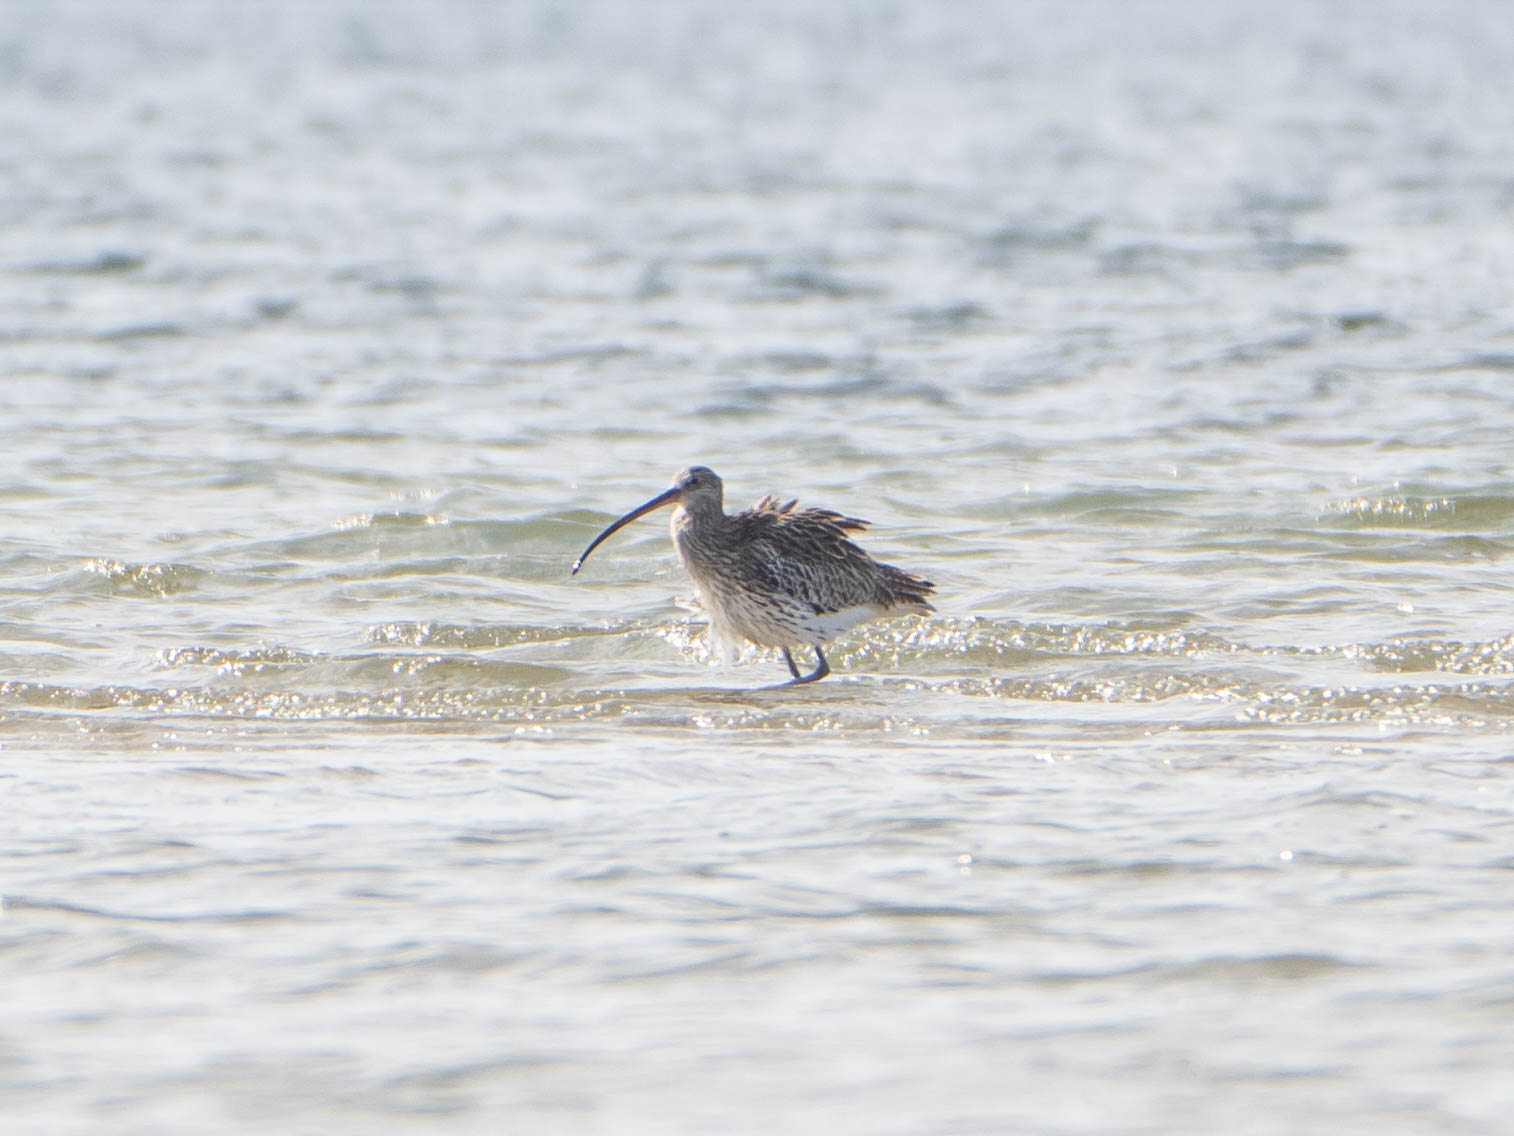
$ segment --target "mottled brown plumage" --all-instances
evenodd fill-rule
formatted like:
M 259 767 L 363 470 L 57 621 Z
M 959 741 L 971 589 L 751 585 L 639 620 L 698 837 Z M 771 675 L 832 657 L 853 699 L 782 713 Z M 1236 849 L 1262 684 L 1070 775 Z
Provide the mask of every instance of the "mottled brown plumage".
M 866 528 L 867 522 L 831 511 L 765 497 L 750 509 L 727 515 L 723 509 L 723 483 L 710 469 L 698 466 L 679 472 L 671 488 L 615 521 L 593 540 L 572 567 L 575 574 L 592 551 L 621 527 L 657 508 L 677 503 L 670 527 L 677 548 L 718 639 L 730 642 L 743 639 L 760 646 L 780 649 L 796 683 L 814 681 L 830 673 L 822 644 L 863 621 L 884 616 L 929 613 L 932 582 L 873 559 L 847 537 Z M 812 645 L 817 657 L 816 671 L 801 677 L 789 648 L 802 644 Z

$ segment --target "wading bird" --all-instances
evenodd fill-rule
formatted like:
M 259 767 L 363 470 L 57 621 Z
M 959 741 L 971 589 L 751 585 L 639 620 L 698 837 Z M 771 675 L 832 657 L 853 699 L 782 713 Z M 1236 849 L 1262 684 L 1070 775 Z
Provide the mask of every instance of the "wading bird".
M 886 616 L 930 613 L 931 581 L 874 560 L 846 536 L 866 528 L 867 522 L 824 509 L 798 507 L 796 500 L 781 505 L 769 495 L 746 510 L 727 515 L 723 506 L 723 481 L 710 469 L 696 465 L 677 474 L 671 487 L 613 522 L 590 543 L 571 568 L 575 575 L 593 550 L 623 526 L 662 506 L 676 505 L 670 524 L 672 537 L 717 640 L 728 642 L 744 639 L 760 647 L 780 649 L 796 684 L 817 681 L 831 672 L 822 645 L 862 622 Z M 813 647 L 818 663 L 813 671 L 801 676 L 790 649 L 803 643 Z

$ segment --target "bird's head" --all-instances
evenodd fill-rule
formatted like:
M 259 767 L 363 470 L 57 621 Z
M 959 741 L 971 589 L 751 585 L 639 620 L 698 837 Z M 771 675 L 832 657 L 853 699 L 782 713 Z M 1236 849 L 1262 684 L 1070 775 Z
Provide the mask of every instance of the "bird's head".
M 594 539 L 575 562 L 571 574 L 576 574 L 592 551 L 619 529 L 646 514 L 669 504 L 679 504 L 690 513 L 698 515 L 723 512 L 723 482 L 709 467 L 693 466 L 680 471 L 675 477 L 670 488 L 622 516 L 612 523 Z

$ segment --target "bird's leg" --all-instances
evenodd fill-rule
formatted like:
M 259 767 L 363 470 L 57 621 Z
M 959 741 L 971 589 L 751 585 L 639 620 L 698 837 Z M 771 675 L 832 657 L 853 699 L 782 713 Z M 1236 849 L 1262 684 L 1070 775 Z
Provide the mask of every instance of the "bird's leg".
M 823 678 L 830 673 L 830 669 L 819 644 L 815 644 L 815 649 L 817 660 L 816 669 L 811 673 L 801 677 L 794 666 L 786 648 L 785 655 L 789 660 L 790 668 L 794 673 L 794 679 L 790 685 L 797 685 L 813 682 Z
M 780 648 L 784 659 L 793 678 L 796 682 L 800 680 L 800 673 L 790 651 L 787 647 Z

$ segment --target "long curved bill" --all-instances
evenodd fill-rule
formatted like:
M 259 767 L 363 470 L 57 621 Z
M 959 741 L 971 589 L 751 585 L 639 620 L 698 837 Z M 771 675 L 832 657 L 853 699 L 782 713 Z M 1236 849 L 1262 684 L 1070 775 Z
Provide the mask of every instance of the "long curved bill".
M 676 486 L 667 490 L 629 512 L 612 523 L 593 540 L 573 564 L 570 574 L 576 575 L 589 555 L 602 543 L 621 528 L 648 513 L 673 502 L 679 497 L 679 490 Z

